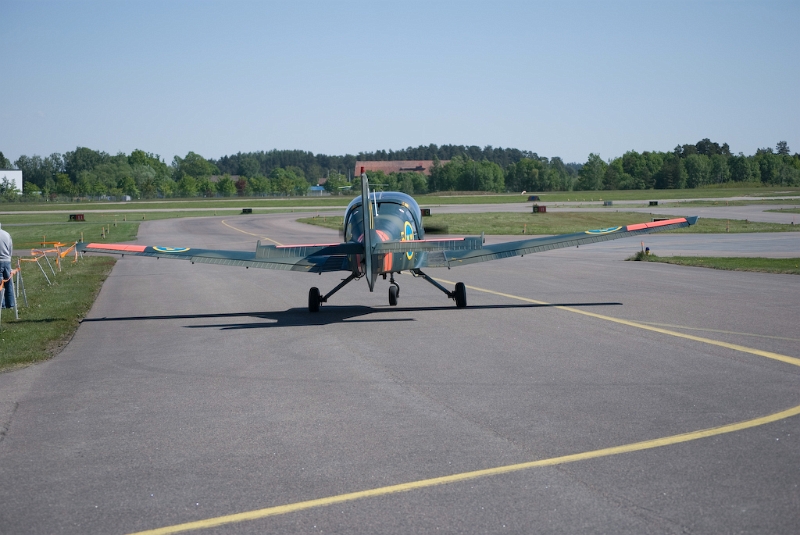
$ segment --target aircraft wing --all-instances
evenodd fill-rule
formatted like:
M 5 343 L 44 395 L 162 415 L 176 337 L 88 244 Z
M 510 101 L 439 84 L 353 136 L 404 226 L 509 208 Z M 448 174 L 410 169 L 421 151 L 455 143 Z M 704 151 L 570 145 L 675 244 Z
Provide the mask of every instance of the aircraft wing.
M 80 252 L 93 252 L 187 260 L 192 262 L 269 269 L 313 272 L 348 271 L 347 255 L 363 253 L 364 249 L 363 244 L 353 243 L 293 245 L 286 246 L 264 245 L 259 241 L 255 252 L 201 249 L 186 247 L 151 246 L 126 244 L 82 243 L 77 245 Z
M 561 248 L 570 247 L 650 233 L 676 229 L 695 224 L 698 217 L 690 217 L 595 230 L 588 230 L 583 232 L 530 239 L 483 246 L 476 250 L 456 250 L 428 252 L 426 265 L 420 267 L 451 267 L 546 251 Z

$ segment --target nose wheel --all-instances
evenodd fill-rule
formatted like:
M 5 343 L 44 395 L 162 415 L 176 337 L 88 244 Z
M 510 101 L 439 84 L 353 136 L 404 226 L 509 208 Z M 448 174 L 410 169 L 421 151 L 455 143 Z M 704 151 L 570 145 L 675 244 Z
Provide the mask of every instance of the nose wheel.
M 400 291 L 399 286 L 395 281 L 392 273 L 390 276 L 389 299 L 389 306 L 396 306 L 397 304 Z

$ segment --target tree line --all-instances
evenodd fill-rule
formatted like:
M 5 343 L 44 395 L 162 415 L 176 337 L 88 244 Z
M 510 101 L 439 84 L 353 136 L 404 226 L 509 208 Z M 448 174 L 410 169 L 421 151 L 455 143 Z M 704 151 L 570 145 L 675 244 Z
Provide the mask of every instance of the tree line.
M 596 154 L 590 154 L 580 171 L 575 189 L 580 190 L 651 189 L 684 189 L 731 183 L 746 185 L 800 186 L 800 154 L 790 155 L 788 144 L 784 141 L 778 142 L 774 150 L 770 147 L 758 149 L 754 155 L 732 154 L 727 143 L 720 145 L 706 138 L 693 145 L 679 145 L 671 152 L 643 152 L 629 151 L 622 156 L 606 162 Z
M 358 190 L 358 178 L 351 175 L 357 160 L 434 160 L 430 176 L 419 173 L 369 173 L 371 182 L 384 189 L 419 194 L 446 191 L 528 192 L 590 190 L 695 188 L 726 183 L 779 186 L 800 186 L 800 154 L 791 155 L 787 142 L 781 141 L 773 148 L 759 148 L 754 155 L 732 154 L 727 143 L 719 144 L 706 138 L 694 144 L 677 145 L 672 152 L 630 151 L 609 161 L 592 152 L 585 163 L 564 163 L 560 157 L 541 157 L 535 152 L 501 148 L 454 145 L 433 145 L 339 156 L 296 150 L 274 150 L 227 155 L 214 161 L 190 151 L 185 157 L 175 156 L 169 165 L 158 155 L 141 150 L 113 155 L 83 147 L 61 154 L 21 156 L 12 164 L 0 151 L 0 168 L 16 168 L 23 171 L 23 200 L 84 197 L 95 198 L 157 198 L 211 196 L 303 195 L 323 178 L 327 179 L 324 186 L 331 194 Z M 16 200 L 10 185 L 2 184 L 0 194 L 5 200 Z

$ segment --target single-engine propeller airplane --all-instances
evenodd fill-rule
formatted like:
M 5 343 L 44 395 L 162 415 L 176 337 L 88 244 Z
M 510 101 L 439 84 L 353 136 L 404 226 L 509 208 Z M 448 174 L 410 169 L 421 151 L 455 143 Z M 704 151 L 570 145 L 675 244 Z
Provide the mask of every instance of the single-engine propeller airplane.
M 310 288 L 308 299 L 309 312 L 318 312 L 321 304 L 326 302 L 338 291 L 353 280 L 365 278 L 371 293 L 378 277 L 389 278 L 389 305 L 396 306 L 400 291 L 394 275 L 406 271 L 427 281 L 453 299 L 459 309 L 467 306 L 466 286 L 459 281 L 452 292 L 421 270 L 432 267 L 452 267 L 633 236 L 695 225 L 697 217 L 681 218 L 502 243 L 485 245 L 483 236 L 437 239 L 425 239 L 420 207 L 411 196 L 398 192 L 369 192 L 368 178 L 361 170 L 361 195 L 350 202 L 345 212 L 343 226 L 344 242 L 335 244 L 265 245 L 259 240 L 255 252 L 197 249 L 193 248 L 118 244 L 82 243 L 78 245 L 78 251 L 188 260 L 192 262 L 317 273 L 342 271 L 350 273 L 341 283 L 323 296 L 317 287 Z

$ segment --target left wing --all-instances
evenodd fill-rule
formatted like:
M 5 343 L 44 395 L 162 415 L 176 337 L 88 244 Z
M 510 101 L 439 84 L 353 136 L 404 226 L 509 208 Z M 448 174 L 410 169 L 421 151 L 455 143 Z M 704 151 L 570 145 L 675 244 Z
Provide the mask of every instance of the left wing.
M 364 249 L 363 244 L 353 243 L 294 245 L 285 246 L 264 245 L 259 241 L 255 252 L 201 249 L 182 247 L 150 246 L 123 244 L 85 243 L 78 244 L 78 251 L 83 252 L 93 252 L 175 259 L 201 263 L 270 269 L 315 272 L 348 271 L 347 255 L 363 253 Z
M 576 246 L 634 236 L 644 234 L 676 229 L 696 224 L 698 216 L 679 218 L 668 220 L 595 230 L 588 230 L 583 232 L 530 239 L 482 246 L 476 250 L 453 250 L 428 253 L 426 265 L 421 267 L 450 267 L 546 251 L 561 248 Z

